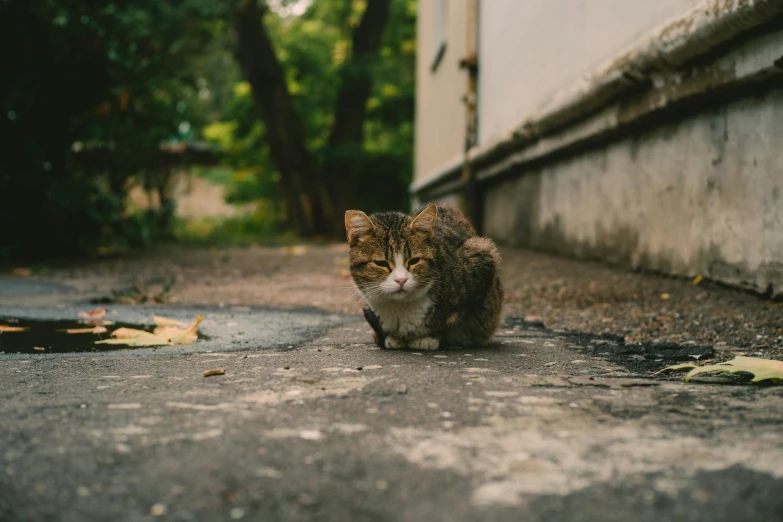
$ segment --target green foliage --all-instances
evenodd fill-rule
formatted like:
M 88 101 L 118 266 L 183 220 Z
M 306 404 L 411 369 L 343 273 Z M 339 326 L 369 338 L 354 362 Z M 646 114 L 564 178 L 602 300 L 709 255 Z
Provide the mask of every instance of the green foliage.
M 319 0 L 311 3 L 301 16 L 284 16 L 286 8 L 269 14 L 264 18 L 286 73 L 289 91 L 305 128 L 308 147 L 322 166 L 330 155 L 344 154 L 361 161 L 363 169 L 359 190 L 361 208 L 370 211 L 407 208 L 413 153 L 413 128 L 415 81 L 415 0 L 394 0 L 379 59 L 357 65 L 371 70 L 374 78 L 365 127 L 365 142 L 362 150 L 334 150 L 327 146 L 341 74 L 353 74 L 343 69 L 350 52 L 352 31 L 359 22 L 365 3 L 357 0 Z M 232 183 L 230 201 L 246 201 L 258 198 L 280 198 L 279 179 L 264 137 L 264 130 L 248 82 L 237 82 L 227 103 L 226 118 L 212 123 L 204 129 L 204 138 L 223 147 L 226 164 L 246 172 L 255 171 L 256 182 L 244 175 Z M 269 3 L 291 9 L 299 2 L 295 1 Z
M 172 210 L 170 206 L 139 216 L 126 216 L 124 202 L 127 182 L 132 175 L 151 187 L 165 168 L 160 149 L 161 143 L 185 139 L 213 116 L 214 101 L 204 96 L 204 77 L 193 58 L 212 41 L 221 24 L 217 3 L 201 0 L 119 2 L 90 0 L 9 0 L 0 4 L 0 46 L 4 71 L 0 89 L 0 129 L 5 153 L 0 156 L 0 221 L 15 224 L 5 229 L 0 249 L 0 263 L 82 252 L 120 239 L 132 243 L 149 243 L 157 234 Z
M 233 234 L 244 236 L 276 234 L 284 214 L 280 185 L 249 85 L 243 81 L 235 57 L 235 40 L 232 17 L 235 3 L 206 0 L 8 0 L 0 3 L 0 56 L 4 69 L 0 89 L 0 129 L 4 153 L 0 155 L 0 222 L 6 225 L 0 245 L 0 264 L 28 262 L 48 257 L 86 253 L 100 247 L 145 245 L 168 235 L 171 223 L 183 236 L 194 236 L 173 220 L 174 204 L 168 197 L 171 158 L 161 153 L 161 144 L 204 139 L 220 147 L 223 168 L 202 170 L 203 176 L 228 185 L 227 200 L 238 203 L 258 202 L 265 211 L 212 227 L 206 236 Z M 268 0 L 275 12 L 265 17 L 287 76 L 289 89 L 306 130 L 308 145 L 321 165 L 330 154 L 349 154 L 364 166 L 360 189 L 362 208 L 369 211 L 407 207 L 407 186 L 410 180 L 413 134 L 415 26 L 415 0 L 395 0 L 380 58 L 357 66 L 371 69 L 374 76 L 362 150 L 328 150 L 327 143 L 342 70 L 350 51 L 351 32 L 361 19 L 363 0 Z M 131 179 L 159 194 L 163 206 L 130 214 L 125 200 Z M 296 8 L 307 7 L 301 15 L 283 15 Z

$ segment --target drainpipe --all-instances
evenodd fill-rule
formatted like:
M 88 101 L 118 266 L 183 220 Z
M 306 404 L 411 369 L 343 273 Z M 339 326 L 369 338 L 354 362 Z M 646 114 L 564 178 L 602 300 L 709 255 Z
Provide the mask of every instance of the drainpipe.
M 481 202 L 477 191 L 475 175 L 469 160 L 469 152 L 477 143 L 478 122 L 477 105 L 478 70 L 478 6 L 479 0 L 466 0 L 466 53 L 459 63 L 460 68 L 467 71 L 466 92 L 462 99 L 465 105 L 466 113 L 465 141 L 463 151 L 463 159 L 461 175 L 461 205 L 465 214 L 477 230 L 481 234 L 482 222 Z

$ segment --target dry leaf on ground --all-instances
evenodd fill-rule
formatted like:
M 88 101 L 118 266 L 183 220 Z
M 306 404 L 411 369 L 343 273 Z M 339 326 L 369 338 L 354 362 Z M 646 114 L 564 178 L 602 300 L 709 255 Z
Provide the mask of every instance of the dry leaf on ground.
M 205 377 L 212 376 L 221 375 L 225 374 L 225 369 L 210 369 L 212 370 L 208 370 L 204 371 L 202 375 Z
M 679 364 L 666 367 L 653 374 L 656 375 L 665 372 L 674 371 L 697 368 L 698 366 L 692 363 L 682 363 L 684 364 Z
M 125 345 L 139 347 L 166 346 L 188 344 L 192 344 L 197 340 L 198 330 L 198 326 L 202 320 L 202 316 L 198 316 L 195 322 L 190 325 L 184 325 L 186 328 L 178 328 L 170 326 L 160 326 L 156 328 L 155 332 L 149 332 L 142 330 L 130 328 L 119 328 L 111 333 L 112 339 L 98 341 L 94 344 Z
M 106 308 L 100 308 L 87 311 L 78 311 L 78 317 L 84 319 L 90 320 L 92 321 L 104 319 L 106 315 Z
M 28 327 L 22 327 L 6 325 L 0 325 L 0 333 L 21 332 L 25 331 L 29 329 Z
M 743 372 L 752 374 L 754 376 L 751 382 L 770 381 L 777 384 L 783 383 L 783 361 L 779 361 L 752 357 L 738 356 L 729 361 L 712 365 L 696 366 L 683 364 L 667 367 L 660 371 L 684 369 L 690 367 L 692 368 L 684 378 L 686 383 L 693 377 L 700 374 L 711 373 L 719 373 L 723 375 Z
M 153 315 L 153 320 L 156 326 L 170 326 L 183 328 L 187 328 L 190 326 L 180 321 L 164 317 Z
M 98 325 L 92 328 L 76 328 L 61 330 L 69 334 L 99 334 L 107 332 L 107 330 L 104 326 Z

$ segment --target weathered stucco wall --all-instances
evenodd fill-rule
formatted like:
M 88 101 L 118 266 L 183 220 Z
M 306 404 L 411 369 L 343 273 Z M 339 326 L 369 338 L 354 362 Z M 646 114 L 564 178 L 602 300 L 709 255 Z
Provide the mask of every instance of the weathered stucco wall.
M 697 4 L 698 0 L 655 0 L 651 1 L 605 0 L 487 0 L 479 3 L 480 44 L 479 49 L 480 76 L 479 97 L 479 144 L 508 131 L 523 121 L 555 92 L 571 85 L 604 61 L 618 54 L 648 30 L 669 19 L 682 14 Z M 426 0 L 418 3 L 424 10 L 430 2 Z
M 683 275 L 701 275 L 762 292 L 783 295 L 783 116 L 783 90 L 775 90 L 713 107 L 607 144 L 536 168 L 513 173 L 514 177 L 490 183 L 485 190 L 484 233 L 501 241 L 585 257 L 593 257 Z
M 440 0 L 426 0 L 418 3 L 417 34 L 416 98 L 416 116 L 414 180 L 421 182 L 434 175 L 441 165 L 459 158 L 463 153 L 465 138 L 465 110 L 462 98 L 466 89 L 466 75 L 459 67 L 459 60 L 465 56 L 467 12 L 466 0 L 445 0 L 445 33 L 446 49 L 438 67 L 432 72 L 433 59 L 438 45 L 436 31 L 436 13 Z

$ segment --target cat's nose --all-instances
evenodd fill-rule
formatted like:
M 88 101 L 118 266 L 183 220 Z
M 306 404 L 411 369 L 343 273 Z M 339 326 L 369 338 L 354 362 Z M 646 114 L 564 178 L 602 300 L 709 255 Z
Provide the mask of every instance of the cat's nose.
M 402 277 L 395 277 L 394 279 L 399 285 L 401 289 L 403 288 L 408 279 L 404 276 L 400 276 Z

